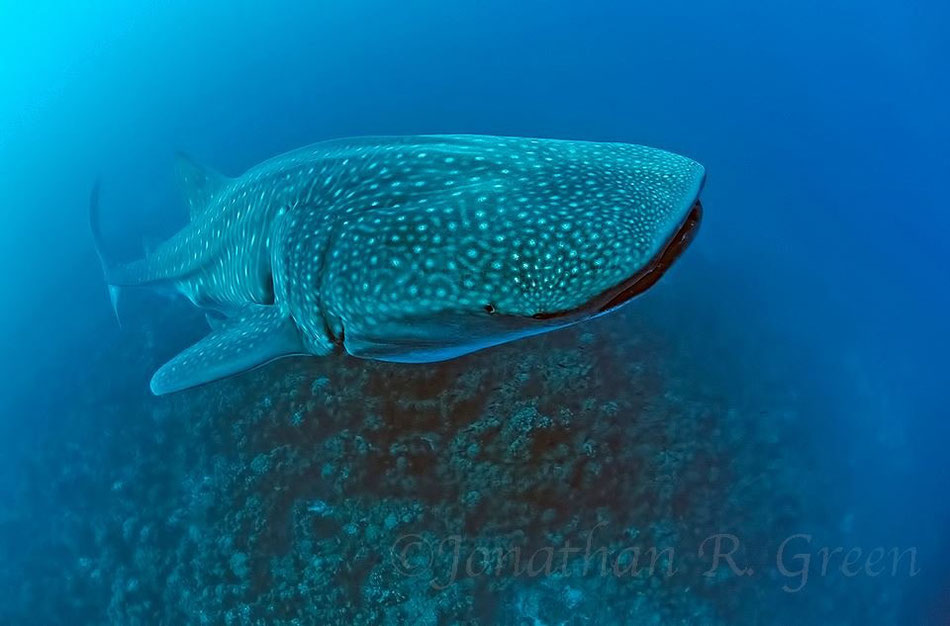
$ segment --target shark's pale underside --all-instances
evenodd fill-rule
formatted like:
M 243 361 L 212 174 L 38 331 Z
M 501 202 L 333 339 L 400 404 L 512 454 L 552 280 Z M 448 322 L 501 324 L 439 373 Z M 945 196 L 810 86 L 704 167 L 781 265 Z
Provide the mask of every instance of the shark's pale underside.
M 282 356 L 297 354 L 325 355 L 340 349 L 358 357 L 401 362 L 427 362 L 447 359 L 493 345 L 572 324 L 614 309 L 655 283 L 693 237 L 702 213 L 698 198 L 704 179 L 704 167 L 685 157 L 645 146 L 556 140 L 454 135 L 333 140 L 269 159 L 237 178 L 225 178 L 180 157 L 178 168 L 191 216 L 189 224 L 142 260 L 114 266 L 102 257 L 96 192 L 90 205 L 93 231 L 109 286 L 153 285 L 173 288 L 216 315 L 210 334 L 160 368 L 151 381 L 151 391 L 160 395 L 234 374 Z

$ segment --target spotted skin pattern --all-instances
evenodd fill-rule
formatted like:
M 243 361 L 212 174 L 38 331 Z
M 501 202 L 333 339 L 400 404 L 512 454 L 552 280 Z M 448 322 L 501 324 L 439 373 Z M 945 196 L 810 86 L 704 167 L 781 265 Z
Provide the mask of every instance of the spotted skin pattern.
M 211 380 L 288 353 L 327 354 L 339 345 L 355 356 L 410 362 L 439 360 L 596 316 L 584 307 L 642 270 L 668 245 L 696 201 L 704 179 L 704 168 L 691 159 L 658 149 L 629 144 L 457 135 L 334 140 L 294 151 L 262 163 L 236 179 L 223 179 L 185 162 L 181 167 L 192 212 L 192 222 L 145 259 L 107 273 L 112 285 L 169 283 L 198 305 L 232 313 L 232 319 L 164 367 L 169 384 L 152 387 L 158 394 Z

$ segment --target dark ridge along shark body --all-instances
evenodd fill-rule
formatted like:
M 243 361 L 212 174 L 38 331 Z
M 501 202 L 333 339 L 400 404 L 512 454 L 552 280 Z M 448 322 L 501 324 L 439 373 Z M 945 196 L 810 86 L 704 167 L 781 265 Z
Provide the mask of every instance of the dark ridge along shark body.
M 225 178 L 179 156 L 178 169 L 191 217 L 189 224 L 143 259 L 124 265 L 103 264 L 110 289 L 141 284 L 172 288 L 213 313 L 211 333 L 160 368 L 151 381 L 152 392 L 162 395 L 234 374 L 282 356 L 297 354 L 326 355 L 340 349 L 359 357 L 402 362 L 428 362 L 449 359 L 479 349 L 572 324 L 611 311 L 652 285 L 689 243 L 700 221 L 704 167 L 688 158 L 654 148 L 627 144 L 478 136 L 453 135 L 332 140 L 269 159 L 237 178 Z M 97 198 L 94 192 L 90 215 L 101 258 Z

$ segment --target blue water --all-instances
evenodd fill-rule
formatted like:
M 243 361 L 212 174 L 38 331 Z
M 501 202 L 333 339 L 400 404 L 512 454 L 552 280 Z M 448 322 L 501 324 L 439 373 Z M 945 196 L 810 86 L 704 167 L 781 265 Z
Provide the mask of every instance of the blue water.
M 199 478 L 212 449 L 237 476 L 255 456 L 228 456 L 242 441 L 222 415 L 262 406 L 263 389 L 298 375 L 360 376 L 359 367 L 398 381 L 403 372 L 360 364 L 285 364 L 198 395 L 156 400 L 147 395 L 150 370 L 202 334 L 202 319 L 185 305 L 147 294 L 131 295 L 116 328 L 86 223 L 86 200 L 93 180 L 102 177 L 104 234 L 127 259 L 141 255 L 144 241 L 166 238 L 187 220 L 171 170 L 176 149 L 232 175 L 274 154 L 331 137 L 456 132 L 632 142 L 666 148 L 703 162 L 708 172 L 703 230 L 673 271 L 618 319 L 586 329 L 505 353 L 505 359 L 573 350 L 594 365 L 585 376 L 602 377 L 597 334 L 627 338 L 615 358 L 657 365 L 657 404 L 675 389 L 712 412 L 721 429 L 754 409 L 757 438 L 717 444 L 718 464 L 740 458 L 747 473 L 728 480 L 775 479 L 804 512 L 773 534 L 763 518 L 739 520 L 725 532 L 756 532 L 776 544 L 793 532 L 812 535 L 813 569 L 822 545 L 861 550 L 860 570 L 874 547 L 912 549 L 917 566 L 878 576 L 843 573 L 836 563 L 802 594 L 781 590 L 795 576 L 752 576 L 742 589 L 743 610 L 725 609 L 727 591 L 707 591 L 679 623 L 950 623 L 950 501 L 946 498 L 948 290 L 946 183 L 948 175 L 948 8 L 939 2 L 654 3 L 430 2 L 129 3 L 5 3 L 0 9 L 0 167 L 3 324 L 0 502 L 0 618 L 17 623 L 226 623 L 223 608 L 197 591 L 215 577 L 212 557 L 192 561 L 193 588 L 153 568 L 159 558 L 135 550 L 138 544 L 170 556 L 189 531 L 199 537 L 235 513 L 217 486 L 192 524 L 161 530 L 161 521 L 135 522 L 137 541 L 122 538 L 123 511 L 161 509 L 165 486 Z M 565 584 L 555 577 L 483 590 L 477 577 L 443 592 L 391 583 L 394 598 L 362 590 L 359 612 L 335 596 L 312 595 L 324 610 L 339 600 L 339 624 L 375 620 L 374 605 L 405 605 L 405 620 L 469 618 L 477 623 L 564 623 L 617 593 L 617 580 L 586 579 L 561 614 L 541 616 L 518 586 L 543 589 Z M 295 565 L 236 594 L 230 623 L 266 623 L 318 614 L 279 606 L 264 614 L 254 600 L 273 580 L 294 580 Z M 690 573 L 662 585 L 629 590 L 645 599 L 635 624 L 661 618 L 671 597 L 693 599 L 705 577 Z M 348 484 L 327 506 L 356 502 L 369 511 L 388 497 L 412 500 L 412 494 Z M 242 579 L 245 557 L 266 570 L 270 555 L 221 548 L 221 580 Z M 455 388 L 449 378 L 492 365 L 490 355 L 456 365 L 421 394 L 430 399 Z M 598 443 L 594 425 L 575 419 L 569 431 Z M 151 459 L 122 451 L 150 449 L 144 437 L 157 437 L 161 452 Z M 582 486 L 564 496 L 580 510 L 590 502 Z M 398 406 L 405 392 L 395 384 L 377 391 Z M 459 476 L 426 486 L 455 493 Z M 123 546 L 97 562 L 114 534 Z M 669 417 L 670 436 L 694 440 Z M 304 447 L 318 449 L 326 433 L 313 432 Z M 457 609 L 421 609 L 419 603 L 444 601 Z M 400 423 L 386 423 L 387 437 L 400 439 Z M 603 402 L 596 385 L 578 393 Z M 279 471 L 272 482 L 305 480 Z M 472 541 L 492 537 L 488 522 Z M 758 499 L 748 510 L 776 509 Z M 325 532 L 347 537 L 345 524 Z

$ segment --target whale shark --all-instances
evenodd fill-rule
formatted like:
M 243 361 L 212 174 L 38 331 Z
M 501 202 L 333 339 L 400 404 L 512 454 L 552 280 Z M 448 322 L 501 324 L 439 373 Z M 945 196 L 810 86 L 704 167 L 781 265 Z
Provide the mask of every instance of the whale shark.
M 90 200 L 90 224 L 110 293 L 135 285 L 173 290 L 209 312 L 210 333 L 162 366 L 151 379 L 151 391 L 158 396 L 227 377 L 287 355 L 344 353 L 363 358 L 406 363 L 443 361 L 488 347 L 571 325 L 614 311 L 656 283 L 693 239 L 703 215 L 699 197 L 706 176 L 703 166 L 689 158 L 660 149 L 630 144 L 468 135 L 346 138 L 322 142 L 269 159 L 235 178 L 225 177 L 178 154 L 176 168 L 190 216 L 188 224 L 141 259 L 123 264 L 108 261 L 99 228 L 98 185 Z

